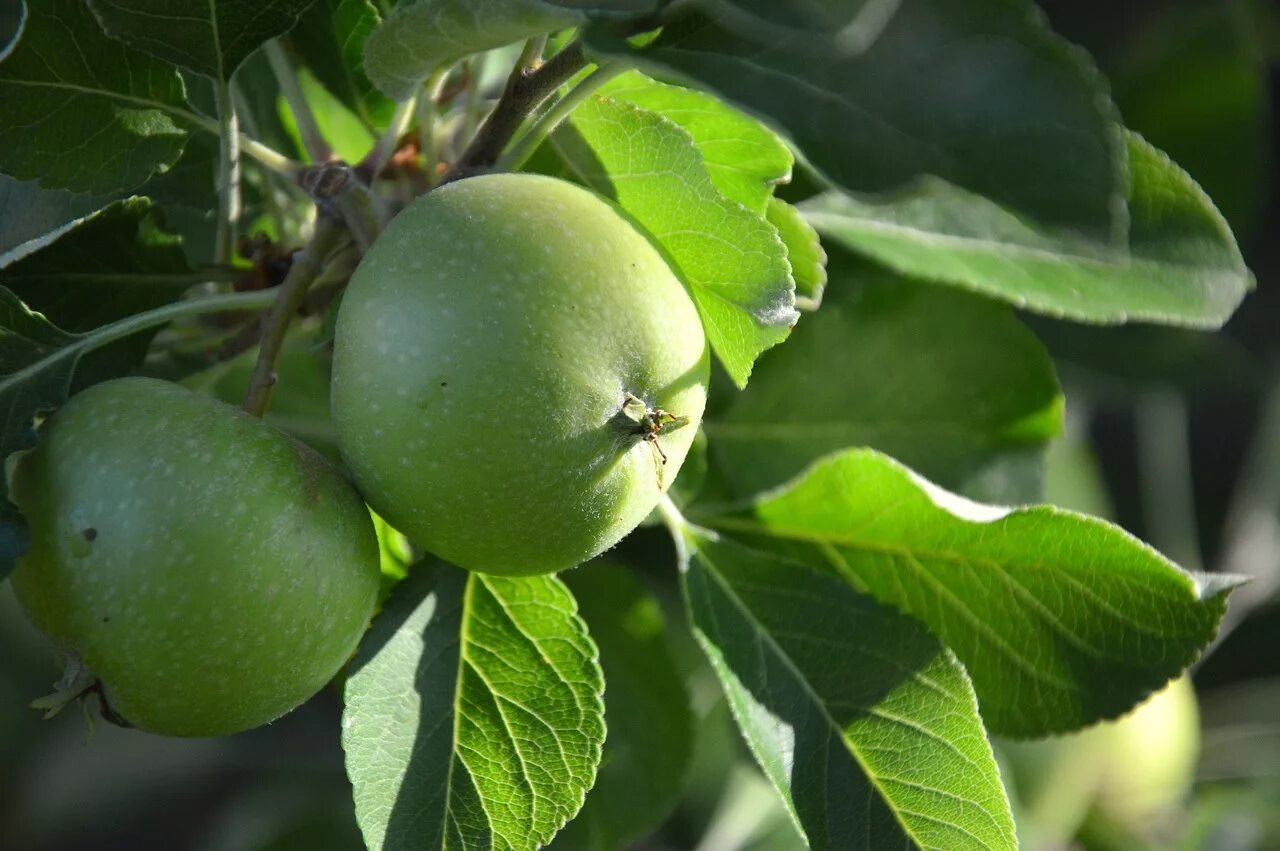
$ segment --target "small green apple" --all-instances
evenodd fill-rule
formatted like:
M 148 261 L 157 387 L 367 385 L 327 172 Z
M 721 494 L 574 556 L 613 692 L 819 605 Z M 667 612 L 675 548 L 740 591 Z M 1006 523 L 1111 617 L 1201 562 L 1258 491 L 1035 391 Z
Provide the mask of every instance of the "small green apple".
M 12 478 L 12 496 L 30 523 L 33 544 L 12 575 L 15 592 L 33 622 L 77 664 L 91 671 L 113 713 L 142 730 L 181 736 L 220 736 L 264 724 L 297 706 L 321 688 L 348 659 L 370 619 L 379 585 L 379 550 L 367 509 L 354 490 L 321 456 L 254 417 L 174 384 L 132 377 L 99 384 L 75 396 L 40 427 L 38 447 L 19 458 Z
M 1145 832 L 1184 804 L 1191 789 L 1200 748 L 1199 712 L 1194 688 L 1187 677 L 1174 681 L 1151 697 L 1130 714 L 1104 727 L 1108 748 L 1098 805 L 1112 817 L 1134 830 Z
M 406 208 L 378 239 L 353 276 L 338 314 L 331 403 L 340 446 L 363 494 L 376 511 L 423 548 L 466 569 L 501 574 L 537 574 L 573 567 L 615 544 L 650 512 L 681 466 L 703 414 L 709 365 L 705 336 L 694 304 L 658 250 L 613 206 L 577 185 L 528 173 L 473 177 L 435 190 Z

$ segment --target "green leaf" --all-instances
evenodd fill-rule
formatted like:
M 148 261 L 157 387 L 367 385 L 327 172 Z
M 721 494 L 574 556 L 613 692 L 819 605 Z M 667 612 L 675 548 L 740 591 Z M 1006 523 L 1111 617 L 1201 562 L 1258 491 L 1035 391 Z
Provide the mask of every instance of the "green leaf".
M 19 181 L 0 174 L 0 267 L 7 265 L 45 242 L 62 229 L 109 203 L 110 197 L 94 196 L 57 190 L 42 189 L 35 181 Z
M 363 642 L 347 685 L 343 737 L 359 822 L 371 851 L 399 849 L 503 849 L 532 851 L 544 845 L 577 812 L 595 777 L 605 733 L 601 674 L 593 645 L 567 588 L 555 577 L 504 578 L 466 572 L 446 565 L 419 564 L 398 587 Z
M 1030 0 L 904 0 L 894 3 L 849 0 L 783 5 L 737 0 L 703 0 L 707 15 L 692 14 L 666 27 L 658 39 L 639 49 L 598 27 L 587 31 L 588 46 L 599 54 L 623 58 L 659 76 L 673 75 L 709 90 L 771 123 L 796 144 L 812 165 L 839 187 L 860 193 L 899 189 L 931 174 L 1055 228 L 1077 230 L 1105 239 L 1124 234 L 1126 174 L 1117 114 L 1102 79 L 1085 55 L 1053 35 Z
M 786 247 L 796 289 L 797 306 L 807 310 L 816 310 L 821 303 L 828 278 L 826 267 L 828 257 L 814 228 L 808 223 L 794 206 L 783 200 L 770 197 L 766 209 L 766 218 L 777 230 Z
M 68 332 L 79 333 L 176 300 L 187 289 L 208 277 L 193 273 L 185 259 L 179 238 L 164 230 L 164 225 L 148 198 L 133 198 L 113 203 L 77 224 L 44 248 L 0 270 L 0 284 L 22 300 L 33 311 L 39 312 Z
M 303 15 L 289 37 L 290 43 L 304 59 L 308 68 L 337 99 L 356 114 L 371 130 L 383 127 L 390 118 L 395 105 L 374 87 L 363 69 L 363 50 L 365 41 L 381 20 L 371 0 L 318 0 Z
M 177 162 L 163 172 L 154 176 L 139 188 L 135 194 L 145 196 L 157 204 L 164 206 L 179 206 L 203 212 L 208 211 L 216 204 L 219 151 L 219 141 L 216 135 L 209 133 L 199 133 L 190 138 Z M 251 194 L 252 188 L 247 180 L 242 184 L 242 196 Z
M 605 718 L 608 732 L 598 777 L 581 811 L 549 847 L 561 851 L 612 851 L 629 847 L 661 824 L 680 797 L 692 753 L 694 720 L 687 691 L 666 638 L 664 620 L 657 602 L 627 569 L 608 561 L 596 561 L 560 575 L 578 600 L 579 610 L 599 648 L 606 686 Z
M 972 688 L 957 659 L 919 624 L 879 604 L 835 577 L 691 527 L 681 529 L 688 552 L 683 581 L 692 625 L 720 680 L 748 744 L 805 835 L 811 849 L 874 849 L 911 847 L 961 849 L 1016 849 L 1013 821 Z
M 1189 575 L 1126 532 L 1103 521 L 1047 506 L 1013 509 L 976 504 L 932 485 L 891 459 L 870 450 L 852 450 L 823 459 L 791 485 L 760 498 L 747 518 L 725 518 L 724 527 L 762 534 L 788 544 L 791 555 L 838 572 L 853 585 L 923 621 L 956 653 L 972 677 L 989 729 L 1016 737 L 1067 732 L 1123 713 L 1185 669 L 1214 637 L 1236 577 Z
M 216 80 L 226 81 L 249 55 L 268 40 L 288 32 L 313 0 L 86 0 L 108 35 L 163 60 Z
M 653 0 L 413 0 L 400 3 L 367 38 L 364 49 L 364 68 L 374 85 L 394 100 L 405 100 L 436 70 L 473 54 L 493 49 L 541 34 L 579 25 L 594 17 L 634 16 L 652 10 Z
M 556 132 L 551 139 L 586 185 L 612 199 L 651 234 L 688 287 L 704 323 L 711 346 L 733 380 L 744 387 L 758 354 L 784 340 L 798 317 L 794 307 L 794 287 L 784 246 L 774 227 L 752 211 L 722 195 L 711 180 L 695 143 L 687 132 L 665 117 L 620 101 L 594 97 L 575 109 L 568 127 Z
M 38 179 L 42 188 L 105 195 L 131 189 L 178 159 L 188 134 L 173 117 L 195 118 L 186 107 L 183 83 L 176 70 L 105 36 L 82 0 L 47 0 L 28 10 L 18 41 L 0 62 L 0 170 L 20 180 Z
M 915 283 L 879 269 L 845 263 L 833 267 L 835 279 L 822 309 L 804 319 L 787 345 L 767 354 L 757 366 L 751 385 L 705 425 L 718 472 L 738 496 L 748 496 L 787 482 L 824 454 L 850 447 L 875 447 L 953 489 L 966 490 L 990 465 L 1007 456 L 1038 452 L 1062 429 L 1063 399 L 1049 357 L 1033 334 L 1004 306 L 963 293 Z
M 1113 250 L 1100 242 L 1054 237 L 990 201 L 937 181 L 925 181 L 912 191 L 881 203 L 832 192 L 801 205 L 802 212 L 823 234 L 904 273 L 932 281 L 956 285 L 1042 313 L 1088 322 L 1111 323 L 1139 320 L 1197 327 L 1218 327 L 1230 316 L 1251 285 L 1251 278 L 1228 226 L 1198 186 L 1163 154 L 1130 133 L 1129 153 L 1135 191 L 1129 203 L 1133 218 L 1127 251 Z
M 657 82 L 636 71 L 629 71 L 613 79 L 598 91 L 601 96 L 634 104 L 643 109 L 660 114 L 686 130 L 699 150 L 710 179 L 722 195 L 764 216 L 775 185 L 790 180 L 794 159 L 789 149 L 775 133 L 751 117 L 734 109 L 711 95 L 691 89 Z

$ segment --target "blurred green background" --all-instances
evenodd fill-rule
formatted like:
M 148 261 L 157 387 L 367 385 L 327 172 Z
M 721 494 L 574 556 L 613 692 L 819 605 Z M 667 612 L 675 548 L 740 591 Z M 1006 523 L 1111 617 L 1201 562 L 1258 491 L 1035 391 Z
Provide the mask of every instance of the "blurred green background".
M 1127 123 L 1170 154 L 1199 180 L 1231 220 L 1258 279 L 1258 289 L 1221 335 L 1152 328 L 1093 329 L 1027 317 L 1057 359 L 1068 397 L 1069 435 L 1050 454 L 1046 481 L 1049 500 L 1110 517 L 1189 567 L 1244 572 L 1257 579 L 1235 596 L 1222 641 L 1185 681 L 1123 722 L 1064 739 L 1028 744 L 997 743 L 1025 848 L 1280 850 L 1280 492 L 1280 175 L 1276 167 L 1280 130 L 1280 6 L 1257 0 L 1041 0 L 1057 31 L 1089 50 L 1109 77 Z M 335 687 L 270 727 L 214 742 L 169 740 L 95 724 L 91 735 L 76 710 L 46 722 L 26 706 L 58 676 L 51 656 L 16 609 L 7 586 L 0 586 L 0 641 L 6 661 L 0 668 L 0 850 L 9 851 L 97 851 L 148 849 L 235 851 L 360 849 L 338 743 L 340 704 Z M 673 652 L 685 672 L 700 723 L 687 789 L 666 824 L 637 848 L 721 851 L 802 848 L 781 807 L 748 756 L 697 648 L 680 623 L 672 554 L 663 534 L 642 528 L 616 552 L 666 604 Z M 304 343 L 291 348 L 283 386 L 305 389 L 272 409 L 276 423 L 322 445 L 326 442 L 325 402 L 304 388 L 324 386 L 323 367 Z M 195 382 L 214 394 L 240 395 L 247 366 L 239 362 Z M 17 27 L 16 3 L 0 1 L 0 44 Z

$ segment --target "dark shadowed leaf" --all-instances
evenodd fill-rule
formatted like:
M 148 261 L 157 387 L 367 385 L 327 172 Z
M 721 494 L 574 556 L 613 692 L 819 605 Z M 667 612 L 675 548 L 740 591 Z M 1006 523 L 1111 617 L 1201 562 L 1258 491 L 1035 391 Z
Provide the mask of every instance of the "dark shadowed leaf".
M 971 295 L 920 284 L 845 259 L 833 267 L 834 278 L 822 308 L 801 322 L 788 344 L 764 355 L 749 386 L 706 426 L 717 471 L 738 496 L 749 496 L 788 481 L 824 454 L 851 447 L 870 446 L 891 455 L 950 488 L 970 492 L 987 470 L 1007 457 L 1038 453 L 1062 428 L 1063 399 L 1048 354 L 1008 308 Z M 1021 500 L 1036 499 L 1035 492 L 1015 494 Z
M 7 265 L 16 257 L 29 253 L 61 229 L 106 205 L 111 200 L 111 196 L 94 196 L 57 190 L 43 189 L 34 180 L 20 181 L 0 174 L 0 267 Z
M 694 720 L 688 693 L 668 643 L 664 620 L 657 602 L 625 567 L 606 561 L 594 561 L 561 575 L 578 601 L 579 610 L 599 648 L 606 686 L 605 718 L 608 731 L 599 774 L 580 812 L 549 846 L 556 851 L 612 851 L 628 847 L 660 825 L 680 797 L 692 752 Z
M 184 126 L 192 116 L 185 102 L 184 87 L 176 69 L 105 36 L 83 0 L 47 0 L 29 8 L 19 40 L 0 61 L 0 171 L 22 180 L 38 179 L 43 188 L 103 195 L 135 188 L 153 174 L 177 160 L 188 134 Z
M 937 176 L 1052 227 L 1087 233 L 1103 240 L 1124 235 L 1126 178 L 1119 126 L 1104 83 L 1085 55 L 1053 35 L 1030 0 L 831 0 L 827 3 L 785 4 L 714 0 L 670 26 L 652 44 L 636 49 L 600 27 L 589 31 L 588 44 L 597 52 L 635 62 L 653 73 L 686 79 L 765 119 L 795 142 L 811 163 L 837 185 L 852 191 L 875 192 L 897 189 L 927 175 Z
M 956 658 L 918 623 L 857 592 L 839 578 L 691 527 L 679 530 L 687 550 L 684 581 L 691 624 L 720 679 L 746 741 L 813 849 L 945 848 L 987 850 L 1017 848 L 1012 818 L 992 752 L 985 736 L 972 687 Z
M 186 263 L 179 238 L 168 232 L 148 198 L 134 198 L 113 203 L 87 218 L 42 249 L 0 270 L 0 284 L 60 327 L 75 334 L 171 302 L 204 277 L 194 273 Z
M 86 0 L 107 34 L 165 61 L 217 80 L 228 80 L 243 61 L 263 43 L 290 30 L 313 0 L 159 0 Z

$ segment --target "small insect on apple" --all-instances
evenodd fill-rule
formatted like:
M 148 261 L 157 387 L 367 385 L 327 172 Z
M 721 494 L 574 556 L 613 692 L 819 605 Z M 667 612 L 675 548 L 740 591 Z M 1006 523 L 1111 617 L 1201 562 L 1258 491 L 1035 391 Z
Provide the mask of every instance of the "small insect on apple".
M 668 459 L 659 442 L 659 437 L 664 431 L 668 433 L 673 432 L 689 424 L 690 418 L 672 414 L 660 408 L 650 408 L 643 400 L 628 391 L 621 406 L 622 413 L 636 424 L 633 433 L 639 435 L 651 448 L 654 458 L 658 489 L 663 490 L 663 471 Z

